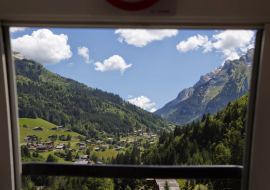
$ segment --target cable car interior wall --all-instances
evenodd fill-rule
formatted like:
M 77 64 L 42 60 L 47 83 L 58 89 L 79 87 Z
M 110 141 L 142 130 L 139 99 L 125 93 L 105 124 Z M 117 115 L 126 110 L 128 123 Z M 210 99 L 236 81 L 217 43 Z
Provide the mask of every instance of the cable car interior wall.
M 0 132 L 1 136 L 0 141 L 2 153 L 0 157 L 0 189 L 10 190 L 15 189 L 21 189 L 21 174 L 33 174 L 45 168 L 41 165 L 22 165 L 20 158 L 17 96 L 14 63 L 11 53 L 9 27 L 42 27 L 95 28 L 141 28 L 204 29 L 248 29 L 257 30 L 254 58 L 249 100 L 244 153 L 244 167 L 228 167 L 232 176 L 240 176 L 242 180 L 242 189 L 268 189 L 270 185 L 269 177 L 270 173 L 270 151 L 269 147 L 270 141 L 270 97 L 270 90 L 269 86 L 270 76 L 270 56 L 269 52 L 270 46 L 270 13 L 269 8 L 270 2 L 265 0 L 250 1 L 238 0 L 208 0 L 204 1 L 198 0 L 141 0 L 137 1 L 119 0 L 48 0 L 44 1 L 28 0 L 23 1 L 17 0 L 10 1 L 2 0 L 0 4 L 0 51 L 1 55 L 0 80 L 0 113 L 1 121 Z M 181 171 L 198 171 L 198 167 L 169 167 L 159 167 L 148 171 L 149 168 L 130 167 L 131 171 L 137 170 L 136 177 L 143 176 L 144 171 L 150 175 L 158 172 Z M 223 173 L 227 167 L 202 167 L 205 176 L 180 176 L 184 177 L 213 177 L 213 173 Z M 98 172 L 101 177 L 114 177 L 115 173 L 104 174 L 104 168 L 92 167 Z M 69 171 L 75 171 L 82 168 L 74 168 L 62 169 L 67 175 L 71 175 Z M 126 168 L 121 166 L 122 170 Z

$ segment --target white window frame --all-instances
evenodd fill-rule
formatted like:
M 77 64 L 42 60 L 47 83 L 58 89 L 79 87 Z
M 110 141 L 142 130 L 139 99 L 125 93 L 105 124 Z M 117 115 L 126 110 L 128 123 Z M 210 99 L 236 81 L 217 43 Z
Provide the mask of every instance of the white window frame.
M 90 13 L 86 13 L 82 16 L 79 15 L 79 11 L 84 5 L 78 7 L 74 7 L 75 12 L 68 15 L 56 17 L 50 17 L 50 11 L 41 14 L 37 17 L 33 16 L 39 14 L 35 12 L 32 16 L 27 14 L 23 11 L 28 11 L 29 7 L 21 11 L 22 17 L 18 15 L 13 16 L 12 9 L 0 14 L 0 49 L 1 57 L 0 61 L 1 65 L 0 70 L 0 111 L 1 123 L 0 132 L 1 136 L 0 141 L 2 153 L 0 157 L 0 189 L 12 190 L 21 188 L 21 176 L 22 172 L 21 168 L 19 142 L 18 114 L 17 109 L 17 98 L 14 65 L 10 50 L 10 45 L 8 29 L 9 26 L 26 26 L 63 27 L 116 28 L 120 27 L 147 28 L 176 28 L 183 29 L 187 28 L 194 29 L 259 29 L 261 33 L 261 41 L 257 42 L 258 53 L 257 58 L 257 74 L 256 79 L 252 78 L 251 95 L 248 113 L 247 135 L 245 146 L 243 178 L 242 179 L 242 189 L 268 189 L 270 182 L 269 178 L 270 174 L 270 151 L 268 147 L 270 140 L 269 136 L 270 132 L 270 90 L 269 86 L 270 76 L 270 24 L 267 23 L 270 18 L 270 13 L 265 14 L 269 6 L 265 1 L 255 2 L 254 8 L 256 13 L 249 17 L 245 12 L 241 11 L 233 18 L 237 19 L 233 21 L 227 15 L 216 13 L 210 8 L 206 8 L 205 12 L 209 9 L 211 14 L 208 20 L 205 13 L 201 18 L 199 12 L 194 20 L 184 9 L 182 15 L 186 14 L 188 19 L 184 17 L 177 17 L 171 20 L 166 17 L 155 18 L 141 17 L 133 13 L 121 11 L 116 12 L 114 17 L 107 16 L 106 18 L 101 19 L 98 10 L 90 9 L 93 11 L 92 18 Z M 103 5 L 101 1 L 89 2 L 83 0 L 84 4 Z M 252 7 L 254 2 L 244 2 L 245 6 Z M 103 10 L 115 11 L 107 4 Z M 24 1 L 26 7 L 31 5 L 31 0 L 28 2 Z M 190 6 L 188 0 L 184 0 L 186 7 Z M 65 8 L 73 4 L 71 2 L 66 2 Z M 38 7 L 36 11 L 42 11 L 42 7 Z M 103 8 L 100 8 L 102 14 L 106 15 L 108 13 L 102 12 Z M 48 0 L 47 5 L 55 2 Z M 242 1 L 237 1 L 236 4 L 241 5 Z M 208 2 L 204 2 L 206 6 L 210 4 Z M 122 19 L 123 14 L 128 16 Z M 259 8 L 255 6 L 256 4 L 260 4 Z M 76 18 L 71 18 L 73 14 Z M 247 11 L 248 14 L 253 11 Z M 59 4 L 63 3 L 59 0 Z M 228 0 L 228 4 L 232 3 Z M 226 17 L 224 20 L 222 16 Z M 256 15 L 259 15 L 257 19 Z

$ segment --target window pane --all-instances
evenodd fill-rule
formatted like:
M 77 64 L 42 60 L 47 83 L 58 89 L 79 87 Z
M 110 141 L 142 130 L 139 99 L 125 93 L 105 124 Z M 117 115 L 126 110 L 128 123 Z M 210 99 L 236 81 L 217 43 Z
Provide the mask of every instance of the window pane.
M 256 31 L 250 30 L 211 30 L 143 29 L 119 29 L 17 28 L 11 27 L 12 48 L 16 69 L 22 162 L 52 162 L 78 164 L 124 164 L 147 165 L 242 165 L 248 96 L 250 83 Z M 218 182 L 213 181 L 213 186 Z

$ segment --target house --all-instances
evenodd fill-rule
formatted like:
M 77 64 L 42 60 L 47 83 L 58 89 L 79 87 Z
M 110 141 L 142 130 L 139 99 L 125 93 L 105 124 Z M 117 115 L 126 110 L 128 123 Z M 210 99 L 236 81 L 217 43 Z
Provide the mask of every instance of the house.
M 49 149 L 50 149 L 54 147 L 54 142 L 52 141 L 46 141 L 48 142 L 43 143 L 49 147 Z
M 57 130 L 57 127 L 54 127 L 50 130 Z
M 150 142 L 150 145 L 156 144 L 154 142 Z
M 70 129 L 66 129 L 66 132 L 70 132 L 71 130 Z
M 28 143 L 29 141 L 30 143 L 31 138 L 29 137 L 25 137 L 23 140 Z
M 40 127 L 35 127 L 33 128 L 31 129 L 33 130 L 37 130 L 42 131 L 44 130 Z
M 88 143 L 91 143 L 91 140 L 87 140 L 84 142 Z
M 63 150 L 64 146 L 62 145 L 58 145 L 57 147 L 56 145 L 56 150 Z
M 28 138 L 29 136 L 32 140 L 32 138 L 36 138 L 36 135 L 27 135 Z
M 39 152 L 47 152 L 49 149 L 50 148 L 46 145 L 40 145 L 36 147 L 36 150 Z
M 143 140 L 144 139 L 140 138 L 136 141 L 140 142 L 143 141 Z
M 60 138 L 65 137 L 65 135 L 59 135 Z
M 95 146 L 95 144 L 91 144 L 91 146 Z
M 82 160 L 86 160 L 89 159 L 89 155 L 82 155 L 81 158 Z
M 107 145 L 101 145 L 102 148 L 106 148 L 110 147 L 106 144 Z
M 60 129 L 64 128 L 64 126 L 62 125 L 57 127 Z
M 117 146 L 115 149 L 115 150 L 120 151 L 124 148 L 120 146 Z
M 99 148 L 95 148 L 95 151 L 100 151 L 100 149 Z
M 120 143 L 124 143 L 126 141 L 122 140 L 121 139 Z
M 112 138 L 108 138 L 108 140 L 114 141 L 114 139 Z
M 49 137 L 48 135 L 48 138 L 52 138 L 53 136 L 54 135 L 50 135 Z
M 104 163 L 97 161 L 96 164 L 101 165 Z
M 29 150 L 30 152 L 34 152 L 35 149 L 37 149 L 33 146 L 30 146 Z
M 86 148 L 86 146 L 80 146 L 79 150 L 85 150 Z
M 98 139 L 97 144 L 102 144 L 104 142 L 100 140 L 99 141 Z
M 88 164 L 88 161 L 80 158 L 79 158 L 75 160 L 74 164 L 78 165 L 81 164 Z
M 158 137 L 155 135 L 151 135 L 151 139 L 152 138 L 156 139 Z
M 165 188 L 165 185 L 166 181 L 167 181 L 170 188 L 170 190 L 179 190 L 179 185 L 175 179 L 155 179 L 155 183 L 153 187 L 153 190 L 160 190 Z
M 85 143 L 79 143 L 79 146 L 85 146 Z

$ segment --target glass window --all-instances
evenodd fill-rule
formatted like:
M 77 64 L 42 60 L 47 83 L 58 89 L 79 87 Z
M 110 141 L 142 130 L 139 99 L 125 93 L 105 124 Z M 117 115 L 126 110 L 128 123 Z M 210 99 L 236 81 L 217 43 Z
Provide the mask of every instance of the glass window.
M 189 30 L 167 29 L 112 29 L 22 28 L 10 27 L 11 41 L 16 73 L 21 151 L 22 162 L 51 162 L 77 164 L 104 165 L 116 164 L 145 165 L 243 165 L 243 158 L 248 95 L 250 86 L 256 31 L 252 30 Z M 188 180 L 180 182 L 199 188 L 228 184 L 235 182 Z M 40 180 L 45 183 L 47 179 L 26 176 L 22 180 L 31 181 L 37 186 L 42 186 Z M 108 179 L 117 190 L 117 180 Z M 62 177 L 67 186 L 71 177 Z M 144 186 L 146 178 L 137 182 Z M 118 187 L 127 188 L 126 181 Z M 81 178 L 76 183 L 83 179 L 88 189 L 87 179 Z M 55 182 L 47 182 L 50 188 Z

